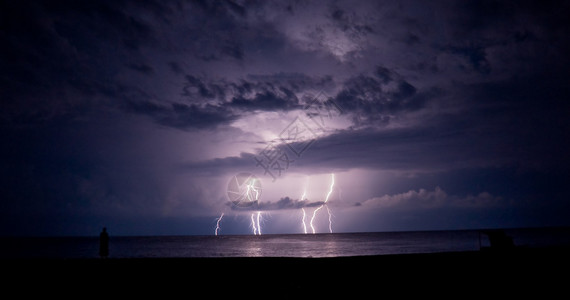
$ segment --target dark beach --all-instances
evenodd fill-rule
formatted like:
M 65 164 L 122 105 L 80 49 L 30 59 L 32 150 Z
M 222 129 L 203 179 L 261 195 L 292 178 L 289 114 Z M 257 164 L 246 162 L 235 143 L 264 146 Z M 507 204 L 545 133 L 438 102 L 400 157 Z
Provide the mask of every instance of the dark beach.
M 570 249 L 563 247 L 525 248 L 506 251 L 477 251 L 459 252 L 318 258 L 243 257 L 221 258 L 118 258 L 98 259 L 14 259 L 2 261 L 2 269 L 7 279 L 3 283 L 37 283 L 48 286 L 50 291 L 65 291 L 67 286 L 87 288 L 97 292 L 100 288 L 136 292 L 181 289 L 213 290 L 222 294 L 231 293 L 248 294 L 258 288 L 271 290 L 283 296 L 300 292 L 331 293 L 352 291 L 365 292 L 378 292 L 386 290 L 395 290 L 406 295 L 421 292 L 450 294 L 452 290 L 459 289 L 458 298 L 469 295 L 490 295 L 499 292 L 505 295 L 533 293 L 567 293 L 566 288 L 570 261 L 567 256 Z

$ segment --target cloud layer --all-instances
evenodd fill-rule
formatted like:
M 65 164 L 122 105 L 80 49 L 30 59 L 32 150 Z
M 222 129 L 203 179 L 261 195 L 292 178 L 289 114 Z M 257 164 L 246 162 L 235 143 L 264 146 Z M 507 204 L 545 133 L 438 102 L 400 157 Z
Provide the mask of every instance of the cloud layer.
M 470 195 L 462 197 L 449 195 L 438 186 L 433 191 L 425 190 L 427 189 L 411 190 L 405 193 L 390 195 L 386 195 L 365 200 L 364 202 L 355 204 L 358 206 L 362 205 L 383 208 L 398 208 L 433 209 L 445 206 L 468 207 L 472 208 L 479 207 L 490 207 L 504 204 L 503 197 L 496 197 L 486 192 L 482 192 L 477 195 Z

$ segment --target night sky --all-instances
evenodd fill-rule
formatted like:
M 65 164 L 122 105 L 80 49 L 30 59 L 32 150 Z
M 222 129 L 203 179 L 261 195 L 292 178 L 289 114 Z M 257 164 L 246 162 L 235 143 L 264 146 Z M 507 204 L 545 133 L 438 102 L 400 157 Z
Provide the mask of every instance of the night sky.
M 569 1 L 73 1 L 1 1 L 0 6 L 0 235 L 97 235 L 105 225 L 111 235 L 213 235 L 217 219 L 224 212 L 219 234 L 252 234 L 251 212 L 261 211 L 263 233 L 302 233 L 302 210 L 309 215 L 326 200 L 334 232 L 461 229 L 570 225 L 570 7 Z M 258 202 L 250 207 L 235 206 L 227 194 L 228 183 L 240 172 L 255 175 L 262 188 Z M 316 232 L 329 232 L 325 207 L 315 219 Z

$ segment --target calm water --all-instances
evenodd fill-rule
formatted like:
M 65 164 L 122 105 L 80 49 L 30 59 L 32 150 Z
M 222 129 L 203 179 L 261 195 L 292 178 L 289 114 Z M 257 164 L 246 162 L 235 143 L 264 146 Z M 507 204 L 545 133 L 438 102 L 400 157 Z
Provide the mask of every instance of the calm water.
M 450 231 L 359 233 L 309 234 L 276 234 L 256 236 L 250 235 L 206 236 L 176 236 L 110 237 L 110 257 L 119 258 L 162 257 L 254 257 L 259 256 L 282 257 L 322 257 L 442 252 L 457 251 L 477 251 L 481 246 L 488 246 L 488 240 L 477 231 L 469 230 Z M 98 237 L 52 237 L 50 238 L 0 238 L 0 254 L 2 258 L 95 258 L 98 254 Z M 561 246 L 570 246 L 570 228 L 559 229 L 510 229 L 505 232 L 513 238 L 516 245 L 530 247 Z

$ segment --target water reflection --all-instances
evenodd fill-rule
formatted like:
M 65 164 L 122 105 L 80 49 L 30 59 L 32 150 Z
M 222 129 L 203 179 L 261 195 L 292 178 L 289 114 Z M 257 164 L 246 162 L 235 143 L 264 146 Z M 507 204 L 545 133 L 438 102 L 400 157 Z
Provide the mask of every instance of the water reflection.
M 263 247 L 265 244 L 263 240 L 266 239 L 262 236 L 255 235 L 257 236 L 247 236 L 246 240 L 244 244 L 244 252 L 243 256 L 252 257 L 259 257 L 263 256 L 264 250 L 263 252 Z

